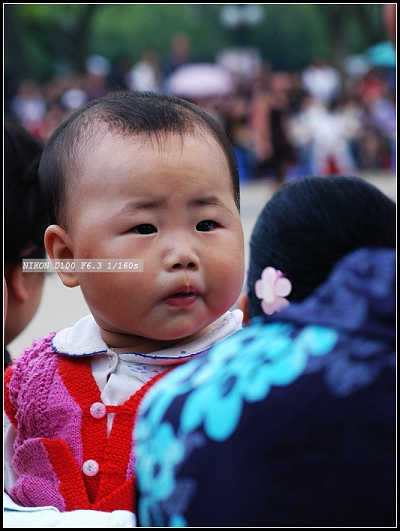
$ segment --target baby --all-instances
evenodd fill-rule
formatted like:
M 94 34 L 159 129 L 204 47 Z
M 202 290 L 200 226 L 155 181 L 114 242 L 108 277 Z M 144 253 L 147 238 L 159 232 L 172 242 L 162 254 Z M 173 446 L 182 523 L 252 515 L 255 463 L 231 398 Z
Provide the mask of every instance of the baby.
M 5 444 L 5 489 L 18 504 L 24 506 L 53 506 L 62 511 L 81 509 L 134 511 L 134 443 L 132 434 L 137 411 L 146 390 L 174 366 L 205 353 L 216 343 L 238 331 L 242 325 L 242 311 L 230 310 L 239 297 L 244 281 L 244 242 L 239 210 L 239 180 L 236 159 L 228 137 L 215 120 L 196 106 L 178 98 L 151 92 L 118 92 L 90 102 L 63 122 L 47 142 L 39 169 L 42 191 L 51 224 L 45 232 L 46 251 L 52 260 L 110 262 L 142 260 L 143 271 L 81 271 L 79 267 L 57 271 L 64 285 L 70 287 L 80 286 L 91 313 L 73 326 L 34 342 L 6 372 L 5 408 L 9 421 Z

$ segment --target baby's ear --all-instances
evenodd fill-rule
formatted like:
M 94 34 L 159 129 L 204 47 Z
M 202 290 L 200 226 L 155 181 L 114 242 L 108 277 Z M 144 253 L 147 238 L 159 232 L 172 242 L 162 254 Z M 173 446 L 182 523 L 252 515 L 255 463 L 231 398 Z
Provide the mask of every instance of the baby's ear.
M 243 292 L 239 297 L 237 302 L 237 306 L 243 313 L 243 324 L 245 325 L 249 325 L 250 321 L 248 313 L 248 297 L 247 293 Z
M 72 242 L 67 232 L 59 225 L 51 225 L 45 230 L 44 241 L 46 250 L 53 264 L 58 260 L 64 259 L 65 260 L 74 260 L 74 255 Z M 58 267 L 57 273 L 66 287 L 75 287 L 79 285 L 79 281 L 75 272 L 70 270 L 63 270 Z

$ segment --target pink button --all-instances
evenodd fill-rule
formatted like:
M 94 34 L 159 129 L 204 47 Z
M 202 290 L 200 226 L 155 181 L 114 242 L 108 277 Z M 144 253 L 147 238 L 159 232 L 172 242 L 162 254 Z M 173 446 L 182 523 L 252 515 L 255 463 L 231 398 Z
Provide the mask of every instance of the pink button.
M 96 460 L 92 460 L 88 459 L 90 460 L 85 461 L 82 468 L 84 474 L 88 476 L 93 476 L 97 474 L 99 470 L 99 465 Z
M 98 419 L 103 418 L 106 413 L 106 407 L 103 403 L 99 402 L 96 402 L 91 405 L 90 410 L 91 415 L 95 418 Z

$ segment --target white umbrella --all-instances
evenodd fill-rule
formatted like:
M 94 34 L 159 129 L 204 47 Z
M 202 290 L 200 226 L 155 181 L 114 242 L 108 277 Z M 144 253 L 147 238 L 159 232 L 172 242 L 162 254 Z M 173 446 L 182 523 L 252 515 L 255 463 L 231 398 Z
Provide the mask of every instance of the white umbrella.
M 227 94 L 233 90 L 233 82 L 232 75 L 222 66 L 211 63 L 190 63 L 177 68 L 166 80 L 164 88 L 165 92 L 182 97 L 206 97 Z

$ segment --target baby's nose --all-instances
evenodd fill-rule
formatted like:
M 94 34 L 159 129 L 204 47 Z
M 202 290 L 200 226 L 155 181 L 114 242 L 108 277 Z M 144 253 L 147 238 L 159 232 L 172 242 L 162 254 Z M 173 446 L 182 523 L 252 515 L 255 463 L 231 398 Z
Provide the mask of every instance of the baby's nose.
M 172 247 L 166 256 L 165 260 L 166 268 L 176 270 L 183 269 L 196 269 L 199 265 L 199 258 L 192 245 L 187 239 L 175 241 Z

